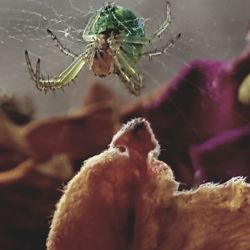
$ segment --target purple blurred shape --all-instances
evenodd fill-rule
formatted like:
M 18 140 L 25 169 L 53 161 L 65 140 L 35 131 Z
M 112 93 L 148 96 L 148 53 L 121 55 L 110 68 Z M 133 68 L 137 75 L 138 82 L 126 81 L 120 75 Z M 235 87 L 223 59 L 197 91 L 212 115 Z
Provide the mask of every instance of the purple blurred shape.
M 238 100 L 238 89 L 243 80 L 250 72 L 250 49 L 248 49 L 237 58 L 229 61 L 213 61 L 203 60 L 193 62 L 182 70 L 173 80 L 158 91 L 156 95 L 140 102 L 126 110 L 123 115 L 123 120 L 126 121 L 134 117 L 144 117 L 149 120 L 160 143 L 162 148 L 161 159 L 170 165 L 174 171 L 177 179 L 187 187 L 206 181 L 223 181 L 237 175 L 250 176 L 250 145 L 249 141 L 250 119 L 250 106 L 244 106 Z

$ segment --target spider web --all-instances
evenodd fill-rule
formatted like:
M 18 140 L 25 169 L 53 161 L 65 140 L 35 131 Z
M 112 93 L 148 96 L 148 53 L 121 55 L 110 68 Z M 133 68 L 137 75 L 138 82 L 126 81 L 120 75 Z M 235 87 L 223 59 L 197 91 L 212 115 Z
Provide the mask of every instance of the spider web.
M 32 96 L 36 104 L 39 117 L 47 116 L 64 113 L 81 103 L 83 95 L 90 82 L 97 79 L 86 68 L 81 72 L 76 85 L 74 84 L 66 88 L 64 93 L 59 91 L 56 95 L 50 94 L 44 95 L 37 91 L 29 77 L 24 58 L 24 50 L 28 49 L 34 66 L 37 58 L 41 58 L 41 70 L 52 76 L 62 70 L 70 63 L 71 59 L 61 54 L 45 31 L 48 27 L 56 34 L 63 44 L 74 52 L 79 53 L 83 48 L 81 33 L 90 17 L 95 11 L 103 6 L 104 1 L 90 0 L 1 0 L 0 7 L 0 49 L 1 53 L 0 68 L 0 88 L 9 93 Z M 163 38 L 155 43 L 155 47 L 162 47 L 165 41 L 174 37 L 181 31 L 182 36 L 170 50 L 163 56 L 155 58 L 151 61 L 146 58 L 140 61 L 139 67 L 144 77 L 145 88 L 144 94 L 175 76 L 181 67 L 195 59 L 228 59 L 238 55 L 245 45 L 245 37 L 249 22 L 250 1 L 242 0 L 209 0 L 171 0 L 173 23 L 170 29 L 165 32 Z M 116 2 L 133 10 L 137 15 L 145 18 L 147 35 L 153 33 L 166 15 L 165 11 L 166 1 L 162 0 L 155 1 L 147 0 L 134 1 L 130 0 Z M 122 102 L 136 99 L 129 94 L 116 77 L 109 77 L 104 79 L 105 83 L 111 87 Z

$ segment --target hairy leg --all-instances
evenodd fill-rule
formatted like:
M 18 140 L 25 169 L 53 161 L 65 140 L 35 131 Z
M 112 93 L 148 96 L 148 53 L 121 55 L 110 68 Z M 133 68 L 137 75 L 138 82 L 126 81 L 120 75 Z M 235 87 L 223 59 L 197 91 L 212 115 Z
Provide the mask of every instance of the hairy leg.
M 44 79 L 40 71 L 40 59 L 37 60 L 36 67 L 36 71 L 33 70 L 31 62 L 29 56 L 27 49 L 25 52 L 25 56 L 28 69 L 30 75 L 32 80 L 36 83 L 36 87 L 41 91 L 53 90 L 60 89 L 66 86 L 72 82 L 76 77 L 81 69 L 88 60 L 88 59 L 91 54 L 91 50 L 87 50 L 76 57 L 74 61 L 63 71 L 57 75 L 52 78 Z
M 73 53 L 68 49 L 64 46 L 63 45 L 54 33 L 49 29 L 47 29 L 48 34 L 51 36 L 53 41 L 55 41 L 55 45 L 58 47 L 61 52 L 68 56 L 73 57 L 71 58 L 76 58 L 77 56 L 77 55 Z
M 125 65 L 120 62 L 119 57 L 115 56 L 114 55 L 115 68 L 115 72 L 119 77 L 124 85 L 125 85 L 132 94 L 136 95 L 136 96 L 140 94 L 141 89 L 143 86 L 141 77 L 138 79 L 137 79 L 130 75 L 129 71 L 132 69 L 130 69 L 128 70 Z
M 172 21 L 171 12 L 170 3 L 171 2 L 167 1 L 166 6 L 166 17 L 162 24 L 159 27 L 154 33 L 150 39 L 150 43 L 151 42 L 156 38 L 159 38 L 164 31 L 168 28 Z
M 166 53 L 170 48 L 174 46 L 176 40 L 178 40 L 180 38 L 181 34 L 179 33 L 176 37 L 175 39 L 171 39 L 166 45 L 159 49 L 152 50 L 146 51 L 141 54 L 143 56 L 149 56 L 147 57 L 151 58 L 155 56 L 159 56 Z

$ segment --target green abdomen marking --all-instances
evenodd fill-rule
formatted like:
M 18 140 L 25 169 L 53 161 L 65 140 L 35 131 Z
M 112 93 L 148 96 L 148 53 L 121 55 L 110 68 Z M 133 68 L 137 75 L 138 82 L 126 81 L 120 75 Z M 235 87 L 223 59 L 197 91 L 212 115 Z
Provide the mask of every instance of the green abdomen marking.
M 90 35 L 95 34 L 103 34 L 107 33 L 111 31 L 115 31 L 128 37 L 145 37 L 144 26 L 144 22 L 139 18 L 131 11 L 124 7 L 120 6 L 108 6 L 99 11 L 96 16 L 91 23 L 89 33 Z M 138 61 L 142 52 L 144 46 L 139 44 L 123 44 L 122 46 L 124 49 L 134 62 Z

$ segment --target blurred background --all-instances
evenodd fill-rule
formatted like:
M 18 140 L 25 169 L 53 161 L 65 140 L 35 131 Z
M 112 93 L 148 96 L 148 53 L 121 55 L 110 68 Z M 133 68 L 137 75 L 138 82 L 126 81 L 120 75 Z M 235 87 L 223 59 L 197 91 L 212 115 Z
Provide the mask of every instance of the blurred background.
M 246 46 L 246 35 L 249 28 L 250 0 L 171 0 L 171 8 L 173 21 L 171 26 L 154 45 L 153 48 L 160 48 L 181 32 L 181 37 L 166 54 L 152 59 L 144 58 L 139 62 L 138 67 L 144 79 L 145 88 L 140 97 L 133 97 L 114 75 L 99 80 L 85 67 L 81 72 L 75 83 L 61 91 L 45 94 L 38 91 L 28 73 L 24 55 L 25 48 L 29 51 L 33 67 L 39 57 L 41 60 L 41 71 L 51 76 L 60 72 L 70 64 L 71 59 L 60 52 L 46 31 L 47 27 L 53 31 L 65 46 L 75 53 L 79 53 L 85 48 L 81 38 L 82 32 L 90 17 L 104 5 L 104 1 L 90 0 L 0 0 L 0 106 L 10 120 L 0 113 L 0 195 L 1 199 L 0 214 L 0 250 L 14 250 L 45 249 L 48 227 L 55 204 L 61 195 L 61 187 L 79 170 L 83 161 L 107 148 L 115 131 L 125 119 L 117 111 L 114 104 L 113 95 L 101 86 L 108 86 L 115 94 L 120 104 L 136 101 L 176 76 L 180 69 L 194 60 L 226 60 L 237 57 Z M 164 113 L 172 109 L 156 109 L 152 109 L 152 123 L 162 146 L 163 159 L 175 169 L 177 165 L 184 170 L 184 178 L 194 180 L 194 174 L 189 153 L 190 146 L 203 143 L 203 138 L 207 139 L 226 129 L 244 126 L 249 122 L 249 107 L 237 107 L 228 105 L 230 123 L 221 116 L 217 98 L 208 98 L 207 103 L 215 109 L 210 115 L 202 120 L 204 112 L 193 112 L 190 119 L 192 123 L 186 118 L 190 115 L 191 108 L 198 103 L 200 111 L 207 110 L 200 107 L 200 97 L 204 98 L 205 92 L 196 90 L 193 95 L 197 97 L 197 102 L 188 101 L 187 109 L 181 112 L 173 104 L 173 123 L 163 123 L 168 116 L 164 117 Z M 130 9 L 145 20 L 146 34 L 151 35 L 166 17 L 166 0 L 126 0 L 116 2 Z M 222 160 L 221 167 L 225 163 L 225 172 L 221 171 L 215 179 L 221 181 L 223 177 L 231 177 L 235 175 L 249 176 L 248 169 L 249 146 L 245 151 L 236 143 Z M 80 106 L 88 90 L 97 79 L 103 84 L 92 89 L 92 99 L 87 97 L 81 111 L 58 118 L 53 117 L 66 114 Z M 233 165 L 242 166 L 237 173 L 228 171 L 228 154 L 239 161 L 229 160 Z M 225 102 L 225 98 L 234 96 L 230 87 L 226 95 L 219 95 Z M 249 137 L 244 136 L 243 147 L 249 145 Z M 169 157 L 174 157 L 176 152 L 176 164 L 169 161 Z M 34 118 L 40 118 L 40 122 L 28 123 Z M 212 126 L 205 127 L 211 116 Z M 89 109 L 92 100 L 95 109 Z M 34 103 L 35 108 L 30 104 L 29 99 Z M 17 100 L 8 96 L 18 96 Z M 218 150 L 214 147 L 216 158 Z M 199 131 L 196 135 L 196 125 Z
M 34 66 L 38 57 L 41 58 L 41 70 L 51 76 L 61 71 L 70 63 L 71 59 L 60 53 L 46 32 L 47 27 L 54 31 L 64 44 L 76 53 L 81 51 L 83 47 L 81 33 L 91 15 L 104 4 L 104 1 L 93 0 L 89 1 L 83 0 L 0 0 L 0 87 L 2 91 L 12 94 L 25 95 L 29 96 L 34 100 L 36 108 L 36 116 L 40 118 L 68 112 L 81 104 L 86 88 L 96 79 L 88 69 L 82 70 L 76 84 L 66 88 L 65 92 L 59 91 L 55 96 L 51 93 L 45 94 L 41 93 L 34 87 L 34 83 L 30 80 L 25 62 L 24 53 L 25 48 L 29 50 Z M 171 0 L 173 23 L 171 28 L 165 32 L 161 40 L 156 43 L 156 47 L 160 47 L 165 42 L 181 32 L 182 36 L 176 43 L 174 47 L 169 50 L 167 54 L 149 61 L 146 57 L 140 61 L 139 66 L 144 78 L 145 87 L 143 95 L 175 76 L 180 68 L 194 59 L 226 59 L 234 57 L 244 48 L 246 32 L 249 24 L 249 17 L 250 1 L 244 0 L 209 0 Z M 165 17 L 166 0 L 140 0 L 136 1 L 127 0 L 116 2 L 132 10 L 139 16 L 145 18 L 147 35 L 153 32 Z M 116 94 L 121 102 L 133 101 L 137 97 L 132 97 L 122 85 L 116 77 L 112 76 L 102 80 L 104 84 L 109 85 Z

